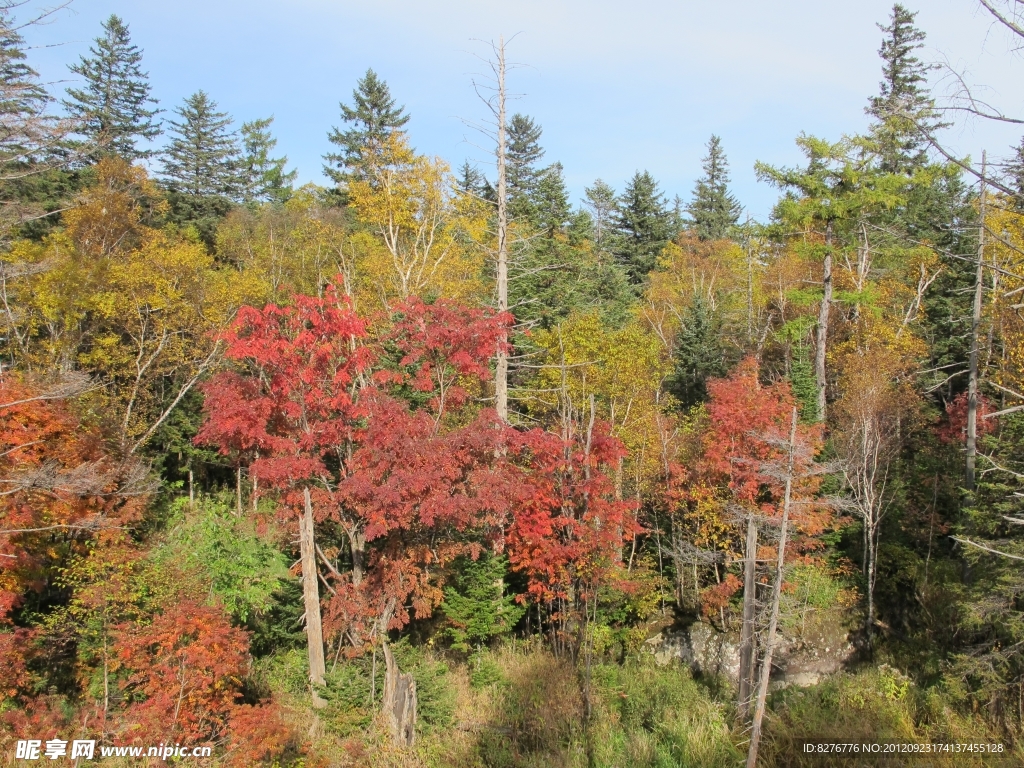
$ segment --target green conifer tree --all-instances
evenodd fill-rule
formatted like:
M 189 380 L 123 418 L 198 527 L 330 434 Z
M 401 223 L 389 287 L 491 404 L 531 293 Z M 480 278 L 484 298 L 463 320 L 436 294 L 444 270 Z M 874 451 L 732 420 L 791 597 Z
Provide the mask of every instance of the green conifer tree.
M 1005 175 L 1007 184 L 1016 194 L 1018 207 L 1024 207 L 1024 138 L 1022 138 L 1019 144 L 1015 147 L 1011 147 L 1013 154 L 1005 167 Z
M 486 183 L 482 173 L 467 160 L 462 165 L 459 169 L 457 177 L 457 183 L 458 187 L 463 193 L 481 196 Z
M 738 201 L 729 191 L 728 163 L 719 136 L 712 135 L 707 145 L 707 155 L 702 159 L 703 176 L 697 181 L 691 202 L 686 210 L 691 219 L 693 229 L 701 240 L 725 239 L 737 224 L 742 208 Z
M 674 369 L 666 384 L 668 390 L 685 409 L 707 400 L 706 384 L 708 379 L 723 376 L 727 373 L 728 366 L 721 343 L 722 327 L 712 308 L 702 295 L 695 295 L 692 304 L 685 309 L 681 328 L 677 337 L 673 357 Z
M 243 155 L 241 161 L 240 178 L 241 184 L 240 197 L 245 203 L 264 202 L 282 202 L 292 195 L 292 186 L 297 176 L 297 170 L 285 171 L 287 157 L 274 158 L 270 156 L 277 144 L 269 129 L 275 118 L 271 117 L 244 123 L 241 128 Z
M 514 595 L 506 595 L 504 579 L 507 569 L 507 562 L 505 558 L 483 553 L 478 559 L 462 558 L 456 561 L 453 576 L 444 591 L 445 597 L 443 608 L 447 621 L 445 632 L 451 640 L 453 648 L 466 652 L 512 630 L 526 609 L 517 603 Z
M 946 125 L 939 118 L 927 84 L 928 72 L 936 66 L 926 64 L 914 55 L 915 51 L 923 47 L 925 33 L 913 25 L 916 15 L 899 4 L 894 4 L 889 25 L 878 25 L 885 36 L 878 52 L 883 61 L 883 77 L 878 95 L 870 98 L 866 112 L 876 120 L 869 131 L 877 145 L 883 171 L 909 174 L 926 163 L 927 135 Z
M 175 110 L 182 122 L 170 121 L 172 139 L 163 156 L 163 171 L 168 187 L 177 192 L 197 197 L 234 197 L 238 192 L 240 184 L 239 163 L 239 148 L 237 138 L 230 128 L 232 120 L 227 113 L 217 111 L 217 104 L 201 90 L 186 99 L 183 105 Z
M 547 237 L 552 237 L 566 227 L 572 216 L 572 212 L 564 179 L 562 163 L 556 162 L 539 174 L 533 195 L 534 223 Z
M 23 37 L 11 14 L 15 4 L 0 4 L 0 137 L 0 244 L 15 235 L 40 239 L 59 219 L 45 214 L 61 210 L 80 188 L 78 174 L 64 170 L 70 158 L 66 150 L 67 126 L 48 112 L 52 99 L 39 81 L 39 74 L 28 64 Z
M 142 51 L 131 42 L 128 26 L 115 14 L 102 23 L 103 33 L 90 48 L 90 57 L 83 56 L 77 64 L 70 65 L 69 69 L 85 80 L 83 88 L 67 88 L 68 99 L 63 102 L 70 116 L 79 122 L 78 130 L 95 148 L 89 154 L 93 159 L 111 152 L 131 161 L 150 156 L 153 151 L 137 147 L 137 141 L 154 139 L 160 132 L 159 122 L 155 118 L 159 111 L 152 96 L 147 74 L 140 69 Z
M 673 235 L 671 222 L 672 216 L 655 180 L 647 171 L 637 172 L 627 185 L 619 200 L 618 212 L 615 218 L 616 232 L 614 253 L 623 265 L 634 286 L 643 283 L 648 273 L 655 267 L 658 255 Z
M 7 8 L 0 8 L 0 118 L 4 127 L 0 132 L 0 159 L 6 171 L 11 163 L 25 163 L 49 133 L 45 111 L 51 99 L 38 80 L 38 74 L 27 62 L 24 50 L 24 40 L 14 25 Z
M 401 130 L 410 119 L 403 106 L 397 106 L 388 86 L 372 69 L 368 69 L 365 75 L 357 81 L 357 85 L 353 92 L 353 106 L 340 103 L 342 121 L 350 126 L 346 129 L 332 128 L 328 135 L 329 141 L 338 147 L 338 151 L 324 155 L 324 173 L 338 185 L 365 178 L 366 170 L 387 139 L 393 132 Z
M 539 142 L 543 129 L 530 117 L 517 113 L 508 122 L 506 155 L 508 208 L 510 217 L 515 220 L 534 222 L 537 214 L 536 202 L 533 197 L 545 171 L 537 166 L 545 153 Z

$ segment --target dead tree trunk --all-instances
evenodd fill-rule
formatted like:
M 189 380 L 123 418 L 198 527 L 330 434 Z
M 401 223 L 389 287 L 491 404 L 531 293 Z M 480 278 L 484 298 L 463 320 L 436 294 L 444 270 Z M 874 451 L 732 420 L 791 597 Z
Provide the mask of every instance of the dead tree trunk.
M 980 216 L 979 239 L 976 269 L 976 277 L 972 313 L 971 342 L 969 360 L 969 373 L 965 481 L 965 487 L 969 492 L 973 492 L 975 485 L 977 445 L 977 422 L 979 375 L 979 338 L 982 312 L 983 290 L 983 275 L 985 231 L 986 199 L 985 171 L 986 165 L 986 157 L 983 151 L 980 202 Z
M 824 421 L 826 416 L 826 350 L 828 330 L 833 291 L 832 270 L 832 222 L 826 224 L 826 235 L 825 252 L 823 268 L 823 295 L 820 307 L 817 328 L 817 344 L 815 352 L 815 374 L 817 394 L 817 417 L 818 421 Z
M 497 144 L 496 148 L 497 164 L 497 295 L 498 312 L 508 312 L 508 241 L 506 155 L 506 92 L 505 83 L 506 67 L 504 41 L 502 36 L 496 49 L 497 59 L 496 65 L 497 85 Z M 508 357 L 505 347 L 508 341 L 507 332 L 503 332 L 499 340 L 500 348 L 497 353 L 495 384 L 496 410 L 502 421 L 508 422 Z
M 743 612 L 739 653 L 740 657 L 738 707 L 738 716 L 743 721 L 748 717 L 754 668 L 755 645 L 754 640 L 754 628 L 756 609 L 755 577 L 756 573 L 757 529 L 753 514 L 749 514 L 747 522 L 744 581 Z
M 313 513 L 309 488 L 304 488 L 304 512 L 300 520 L 300 549 L 309 667 L 313 706 L 317 708 L 323 707 L 325 703 L 317 693 L 317 686 L 324 686 L 326 670 L 322 630 L 318 576 L 316 562 Z
M 776 641 L 780 604 L 781 592 L 784 576 L 785 555 L 795 462 L 796 444 L 797 408 L 792 411 L 789 445 L 788 467 L 785 478 L 785 487 L 776 570 L 773 587 L 769 624 L 764 655 L 761 666 L 759 683 L 750 739 L 746 768 L 756 768 L 757 758 L 773 657 Z
M 401 673 L 387 642 L 383 642 L 382 647 L 385 658 L 386 668 L 382 707 L 387 718 L 394 742 L 399 746 L 410 747 L 414 745 L 417 713 L 417 704 L 416 683 L 411 673 Z

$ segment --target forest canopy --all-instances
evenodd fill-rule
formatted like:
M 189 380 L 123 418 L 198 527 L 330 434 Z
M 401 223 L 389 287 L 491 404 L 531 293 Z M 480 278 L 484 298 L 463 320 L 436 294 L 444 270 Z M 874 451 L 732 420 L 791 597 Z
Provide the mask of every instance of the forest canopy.
M 201 86 L 175 106 L 159 105 L 128 20 L 110 15 L 64 86 L 42 83 L 23 35 L 25 7 L 0 5 L 0 753 L 20 760 L 50 757 L 127 759 L 159 744 L 209 749 L 204 764 L 290 766 L 729 766 L 822 765 L 801 752 L 808 740 L 929 744 L 984 741 L 987 753 L 941 754 L 937 766 L 1024 759 L 1024 316 L 1024 144 L 965 159 L 946 148 L 943 131 L 966 116 L 1020 122 L 970 95 L 939 101 L 915 12 L 897 3 L 879 24 L 880 88 L 863 101 L 869 128 L 842 136 L 795 136 L 802 159 L 792 167 L 759 161 L 755 173 L 779 195 L 765 222 L 743 215 L 722 137 L 711 135 L 689 198 L 670 201 L 655 168 L 637 170 L 619 190 L 597 178 L 574 205 L 562 163 L 546 154 L 541 118 L 513 109 L 504 37 L 490 45 L 481 126 L 491 164 L 453 163 L 415 149 L 416 120 L 381 76 L 369 68 L 326 126 L 325 185 L 303 184 L 277 146 L 272 115 L 236 123 Z M 1021 4 L 981 1 L 985 12 L 1024 41 Z

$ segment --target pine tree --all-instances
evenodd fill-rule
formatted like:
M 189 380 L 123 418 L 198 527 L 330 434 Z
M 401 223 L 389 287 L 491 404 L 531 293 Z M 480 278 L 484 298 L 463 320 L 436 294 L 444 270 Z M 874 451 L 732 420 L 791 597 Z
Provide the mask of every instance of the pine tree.
M 719 136 L 712 135 L 707 145 L 707 154 L 702 161 L 704 176 L 697 181 L 691 202 L 686 210 L 691 219 L 693 228 L 700 240 L 712 240 L 726 238 L 737 223 L 742 209 L 740 204 L 729 191 L 728 163 Z
M 269 130 L 274 118 L 270 117 L 244 123 L 241 128 L 243 155 L 240 168 L 241 192 L 240 197 L 245 202 L 282 202 L 291 196 L 293 183 L 297 175 L 296 170 L 286 172 L 287 157 L 271 158 L 270 155 L 278 143 Z
M 509 215 L 511 219 L 533 221 L 537 212 L 533 197 L 544 171 L 536 166 L 545 153 L 539 142 L 542 132 L 541 126 L 536 124 L 530 117 L 517 113 L 509 120 L 507 128 L 507 155 L 506 153 Z
M 592 238 L 598 253 L 606 250 L 610 236 L 613 232 L 615 217 L 618 209 L 617 204 L 616 194 L 613 188 L 598 178 L 591 187 L 584 188 L 585 196 L 584 205 L 591 214 L 592 226 Z
M 163 157 L 163 173 L 171 190 L 197 197 L 232 197 L 239 192 L 239 149 L 236 135 L 229 130 L 232 120 L 226 113 L 217 111 L 217 104 L 201 90 L 186 99 L 183 105 L 174 112 L 181 117 L 181 122 L 170 121 L 172 139 Z
M 97 147 L 91 154 L 94 158 L 105 153 L 113 153 L 131 161 L 152 155 L 152 150 L 140 150 L 135 144 L 141 139 L 154 139 L 160 132 L 159 122 L 154 119 L 160 110 L 155 108 L 147 73 L 141 70 L 142 51 L 131 42 L 128 26 L 116 15 L 112 15 L 101 25 L 105 33 L 96 39 L 88 57 L 81 57 L 79 63 L 70 66 L 69 70 L 85 79 L 84 88 L 68 88 L 68 99 L 63 102 L 70 116 L 80 122 L 79 132 Z
M 894 4 L 889 26 L 878 25 L 885 36 L 878 52 L 883 61 L 883 78 L 878 96 L 871 97 L 866 112 L 877 120 L 871 127 L 871 136 L 876 141 L 882 160 L 882 170 L 893 173 L 909 173 L 927 163 L 925 135 L 947 125 L 940 121 L 927 85 L 927 74 L 935 66 L 924 63 L 913 54 L 922 47 L 926 34 L 914 26 L 915 15 L 900 4 Z
M 619 201 L 618 212 L 615 218 L 616 232 L 614 253 L 621 262 L 634 285 L 640 285 L 655 266 L 658 255 L 673 235 L 671 223 L 672 214 L 667 208 L 665 200 L 659 189 L 658 185 L 648 171 L 636 173 L 627 185 Z
M 337 184 L 341 185 L 353 180 L 366 178 L 366 170 L 389 136 L 404 127 L 410 119 L 403 106 L 397 106 L 388 86 L 372 69 L 368 69 L 363 78 L 359 79 L 353 93 L 353 107 L 340 103 L 342 121 L 352 127 L 343 130 L 333 126 L 328 135 L 329 141 L 340 148 L 338 152 L 329 153 L 323 156 L 325 161 L 324 172 Z

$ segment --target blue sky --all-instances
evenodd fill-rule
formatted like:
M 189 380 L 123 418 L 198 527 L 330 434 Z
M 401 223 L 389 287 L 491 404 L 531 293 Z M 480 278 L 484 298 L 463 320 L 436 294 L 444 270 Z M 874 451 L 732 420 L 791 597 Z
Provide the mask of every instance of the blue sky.
M 204 89 L 239 122 L 273 114 L 279 146 L 303 181 L 323 182 L 320 156 L 330 148 L 325 133 L 339 121 L 338 101 L 349 101 L 356 79 L 372 66 L 411 113 L 410 134 L 417 150 L 442 156 L 457 167 L 467 157 L 489 172 L 490 157 L 476 146 L 484 141 L 461 121 L 481 119 L 485 111 L 473 92 L 470 79 L 484 67 L 474 56 L 489 53 L 483 41 L 515 35 L 508 57 L 525 65 L 510 74 L 510 89 L 523 95 L 512 107 L 534 117 L 543 127 L 547 162 L 562 161 L 574 200 L 599 176 L 619 190 L 636 169 L 651 170 L 668 196 L 689 197 L 709 134 L 720 134 L 731 164 L 734 191 L 754 218 L 766 218 L 777 193 L 754 178 L 754 161 L 793 165 L 801 160 L 793 141 L 801 131 L 833 139 L 865 128 L 863 107 L 880 79 L 879 32 L 874 23 L 887 21 L 892 0 L 795 0 L 712 2 L 649 0 L 434 0 L 430 2 L 322 0 L 77 0 L 50 23 L 27 31 L 32 62 L 57 91 L 66 88 L 67 66 L 85 52 L 108 14 L 117 13 L 129 24 L 160 103 L 168 112 L 194 90 Z M 929 36 L 923 56 L 967 69 L 972 82 L 988 85 L 987 96 L 1010 113 L 1024 115 L 1020 57 L 1008 52 L 1010 40 L 972 0 L 904 0 Z M 964 122 L 948 132 L 948 142 L 960 152 L 1005 154 L 1021 135 L 1018 128 Z

